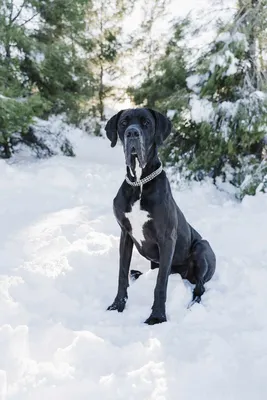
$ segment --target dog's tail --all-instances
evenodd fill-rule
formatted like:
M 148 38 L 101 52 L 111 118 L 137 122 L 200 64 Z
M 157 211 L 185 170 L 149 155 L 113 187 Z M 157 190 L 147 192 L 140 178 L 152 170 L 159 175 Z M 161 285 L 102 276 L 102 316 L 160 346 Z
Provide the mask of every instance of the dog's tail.
M 137 280 L 142 274 L 142 272 L 135 270 L 130 270 L 130 279 L 133 281 Z

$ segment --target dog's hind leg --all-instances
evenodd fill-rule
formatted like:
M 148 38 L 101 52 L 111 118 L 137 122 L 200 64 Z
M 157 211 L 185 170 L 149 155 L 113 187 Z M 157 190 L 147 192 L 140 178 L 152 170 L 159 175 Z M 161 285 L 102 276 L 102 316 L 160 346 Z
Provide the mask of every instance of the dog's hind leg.
M 153 261 L 151 261 L 151 269 L 153 270 L 159 268 L 159 263 L 157 263 Z
M 193 252 L 192 256 L 194 265 L 193 272 L 193 278 L 195 285 L 193 292 L 193 299 L 190 306 L 196 302 L 200 303 L 202 294 L 203 295 L 205 291 L 204 284 L 211 279 L 214 273 L 216 265 L 216 260 L 215 255 L 209 244 L 206 240 L 198 240 L 194 245 Z
M 143 273 L 137 270 L 130 270 L 130 277 L 132 281 L 134 281 L 138 279 Z M 158 268 L 159 268 L 159 264 L 154 262 L 155 261 L 151 261 L 151 268 L 152 270 Z
M 132 281 L 134 281 L 138 279 L 143 273 L 137 270 L 130 270 L 130 277 Z

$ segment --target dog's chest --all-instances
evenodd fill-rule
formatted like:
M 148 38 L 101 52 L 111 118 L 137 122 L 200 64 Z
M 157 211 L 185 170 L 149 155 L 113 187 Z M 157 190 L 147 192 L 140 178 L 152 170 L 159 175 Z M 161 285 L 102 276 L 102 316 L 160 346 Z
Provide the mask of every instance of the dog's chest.
M 131 229 L 131 233 L 133 237 L 140 245 L 141 247 L 143 241 L 145 240 L 144 235 L 144 226 L 150 219 L 151 221 L 151 217 L 148 212 L 149 211 L 143 210 L 141 208 L 140 199 L 134 203 L 130 212 L 126 213 L 125 214 L 125 215 L 128 219 L 130 221 Z

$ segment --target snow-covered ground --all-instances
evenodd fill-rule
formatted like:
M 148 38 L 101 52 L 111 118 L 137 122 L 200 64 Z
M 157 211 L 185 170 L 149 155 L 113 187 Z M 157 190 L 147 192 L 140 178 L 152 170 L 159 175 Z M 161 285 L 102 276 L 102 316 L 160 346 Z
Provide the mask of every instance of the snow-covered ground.
M 194 400 L 266 400 L 267 393 L 267 195 L 259 194 L 255 197 L 246 197 L 241 205 L 228 195 L 217 190 L 209 183 L 195 184 L 189 189 L 174 192 L 175 198 L 190 222 L 211 242 L 218 259 L 216 276 L 208 285 L 201 305 L 195 304 L 190 311 L 186 307 L 191 299 L 191 287 L 178 276 L 170 276 L 167 306 L 168 322 L 157 326 L 147 326 L 142 322 L 149 316 L 157 271 L 148 271 L 149 263 L 135 252 L 131 267 L 147 272 L 130 287 L 127 309 L 122 314 L 104 311 L 112 302 L 117 288 L 119 228 L 112 214 L 112 200 L 124 176 L 122 148 L 111 149 L 105 139 L 79 137 L 77 141 L 76 158 L 56 157 L 48 160 L 31 162 L 25 158 L 11 164 L 0 161 L 0 365 L 0 400 Z

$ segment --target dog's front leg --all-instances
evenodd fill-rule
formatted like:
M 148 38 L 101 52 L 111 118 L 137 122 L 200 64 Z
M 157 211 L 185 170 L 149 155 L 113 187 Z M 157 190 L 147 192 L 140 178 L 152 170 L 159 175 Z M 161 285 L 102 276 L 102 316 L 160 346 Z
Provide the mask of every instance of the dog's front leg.
M 133 243 L 132 239 L 125 229 L 121 229 L 120 246 L 120 250 L 119 273 L 118 288 L 118 292 L 113 303 L 108 308 L 108 310 L 116 310 L 121 313 L 124 309 L 128 297 L 127 293 L 127 289 L 129 285 L 129 271 L 132 254 L 133 247 Z
M 167 294 L 167 290 L 168 278 L 171 270 L 171 266 L 175 247 L 176 240 L 172 238 L 169 238 L 161 243 L 160 242 L 159 248 L 160 258 L 158 275 L 156 284 L 154 292 L 154 302 L 152 308 L 152 312 L 149 318 L 144 322 L 150 325 L 161 323 L 166 321 L 166 311 L 165 306 Z

